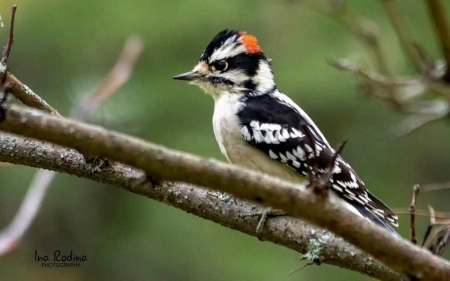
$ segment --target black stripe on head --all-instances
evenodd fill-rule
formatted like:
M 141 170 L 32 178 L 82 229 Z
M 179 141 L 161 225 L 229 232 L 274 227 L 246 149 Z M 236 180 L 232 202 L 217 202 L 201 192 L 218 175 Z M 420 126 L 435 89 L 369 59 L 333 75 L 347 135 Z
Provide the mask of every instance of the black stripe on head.
M 243 70 L 246 74 L 250 76 L 254 76 L 259 68 L 259 64 L 260 60 L 266 60 L 266 59 L 263 53 L 252 54 L 242 53 L 232 57 L 231 57 L 227 59 L 228 65 L 228 69 L 239 69 Z
M 236 35 L 236 39 L 239 38 L 238 34 L 239 30 L 231 30 L 225 29 L 218 33 L 207 46 L 204 52 L 200 58 L 200 61 L 208 61 L 208 57 L 210 57 L 214 52 L 218 48 L 223 45 L 226 40 Z

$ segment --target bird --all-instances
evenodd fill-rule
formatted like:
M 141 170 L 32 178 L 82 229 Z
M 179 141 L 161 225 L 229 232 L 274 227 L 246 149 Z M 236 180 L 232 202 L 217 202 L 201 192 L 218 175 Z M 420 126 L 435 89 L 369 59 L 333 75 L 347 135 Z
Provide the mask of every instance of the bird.
M 221 152 L 230 163 L 277 177 L 304 187 L 311 181 L 312 175 L 319 177 L 327 175 L 330 196 L 339 200 L 340 205 L 361 217 L 382 227 L 394 234 L 399 235 L 390 225 L 398 227 L 398 217 L 390 208 L 369 192 L 364 183 L 353 169 L 330 145 L 320 130 L 302 108 L 286 95 L 279 91 L 275 82 L 270 59 L 266 57 L 259 45 L 256 37 L 244 31 L 224 29 L 210 41 L 193 70 L 173 77 L 177 80 L 184 80 L 198 86 L 214 98 L 213 130 Z M 330 161 L 335 161 L 330 169 Z M 267 219 L 267 214 L 260 214 Z M 257 234 L 262 230 L 257 229 Z

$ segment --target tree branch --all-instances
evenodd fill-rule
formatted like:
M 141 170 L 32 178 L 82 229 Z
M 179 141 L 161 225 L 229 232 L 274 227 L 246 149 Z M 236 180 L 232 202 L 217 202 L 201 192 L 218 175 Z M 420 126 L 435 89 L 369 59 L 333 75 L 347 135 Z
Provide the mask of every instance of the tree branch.
M 242 200 L 224 202 L 208 195 L 209 191 L 197 186 L 176 182 L 167 182 L 156 184 L 145 181 L 146 176 L 143 171 L 115 162 L 101 169 L 97 169 L 92 163 L 86 162 L 84 156 L 77 151 L 41 141 L 37 141 L 6 133 L 0 133 L 0 161 L 8 161 L 13 163 L 51 170 L 117 186 L 137 194 L 156 200 L 198 216 L 250 235 L 255 236 L 258 218 L 245 216 L 255 211 L 255 205 Z M 401 276 L 395 273 L 368 255 L 329 232 L 315 227 L 303 221 L 286 216 L 269 219 L 261 234 L 265 240 L 281 245 L 306 255 L 313 244 L 319 242 L 319 248 L 321 262 L 360 272 L 378 279 L 387 281 L 402 280 Z
M 45 113 L 27 109 L 21 109 L 13 105 L 6 113 L 6 120 L 0 124 L 0 130 L 48 141 L 76 149 L 86 155 L 104 156 L 109 158 L 143 170 L 156 179 L 167 181 L 181 181 L 229 193 L 241 198 L 279 209 L 336 233 L 398 272 L 403 273 L 412 278 L 432 280 L 450 280 L 450 264 L 436 256 L 402 239 L 398 239 L 387 231 L 363 219 L 323 197 L 299 190 L 297 185 L 241 168 L 200 158 L 195 156 L 170 150 L 132 137 L 106 130 L 100 127 L 89 125 L 66 119 L 54 117 Z

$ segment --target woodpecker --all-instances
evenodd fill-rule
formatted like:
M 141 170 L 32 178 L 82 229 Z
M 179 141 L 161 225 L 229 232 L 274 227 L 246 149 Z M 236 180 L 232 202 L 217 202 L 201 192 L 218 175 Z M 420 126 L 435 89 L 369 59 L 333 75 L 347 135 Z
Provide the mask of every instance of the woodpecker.
M 173 77 L 178 80 L 186 80 L 202 89 L 214 98 L 213 130 L 222 153 L 231 163 L 262 172 L 304 186 L 311 172 L 311 158 L 317 160 L 316 169 L 312 172 L 319 176 L 329 172 L 330 196 L 334 196 L 343 206 L 359 216 L 377 224 L 398 235 L 389 225 L 398 226 L 398 218 L 392 210 L 370 193 L 358 175 L 342 157 L 338 155 L 331 171 L 328 166 L 335 152 L 320 130 L 303 110 L 287 96 L 279 91 L 274 81 L 274 76 L 270 66 L 270 61 L 259 47 L 257 39 L 243 31 L 225 29 L 216 35 L 208 45 L 193 70 Z

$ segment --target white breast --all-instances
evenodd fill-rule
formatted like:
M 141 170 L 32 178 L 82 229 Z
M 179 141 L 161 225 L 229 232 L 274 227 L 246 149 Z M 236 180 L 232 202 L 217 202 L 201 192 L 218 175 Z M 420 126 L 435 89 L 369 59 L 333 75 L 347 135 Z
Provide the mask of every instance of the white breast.
M 215 98 L 215 108 L 213 118 L 213 124 L 215 136 L 220 148 L 222 154 L 226 157 L 229 162 L 251 169 L 259 171 L 296 183 L 305 182 L 305 178 L 295 171 L 284 164 L 272 159 L 262 152 L 248 144 L 241 134 L 241 126 L 237 117 L 237 113 L 244 105 L 238 101 L 241 95 L 237 94 L 223 94 Z
M 233 144 L 240 143 L 244 141 L 240 135 L 240 128 L 239 121 L 236 114 L 242 105 L 238 100 L 241 95 L 235 94 L 223 94 L 215 98 L 215 106 L 213 118 L 213 123 L 214 133 L 222 154 L 226 157 L 228 161 L 233 163 L 229 156 L 229 151 L 232 155 L 234 154 L 232 148 Z

